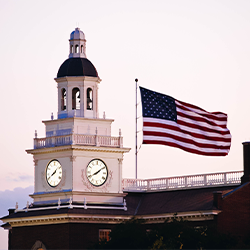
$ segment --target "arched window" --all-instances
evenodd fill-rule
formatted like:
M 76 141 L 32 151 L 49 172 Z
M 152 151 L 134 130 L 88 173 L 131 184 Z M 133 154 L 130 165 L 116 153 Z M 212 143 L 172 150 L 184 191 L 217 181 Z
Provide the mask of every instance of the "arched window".
M 83 45 L 81 45 L 81 53 L 83 53 Z
M 38 239 L 32 247 L 31 250 L 46 250 L 46 249 L 45 245 L 40 241 Z
M 79 53 L 79 46 L 77 45 L 75 45 L 75 53 Z
M 64 87 L 61 91 L 61 108 L 62 112 L 64 110 L 66 110 L 66 91 Z
M 87 110 L 93 110 L 93 92 L 91 88 L 88 88 L 87 91 Z
M 72 91 L 72 110 L 79 109 L 80 109 L 80 92 L 79 88 L 74 88 Z

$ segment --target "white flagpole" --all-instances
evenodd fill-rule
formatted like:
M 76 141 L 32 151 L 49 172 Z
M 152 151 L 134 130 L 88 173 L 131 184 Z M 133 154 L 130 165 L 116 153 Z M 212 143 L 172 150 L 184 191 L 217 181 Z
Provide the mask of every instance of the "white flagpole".
M 138 105 L 137 100 L 137 84 L 138 80 L 136 77 L 135 81 L 136 85 L 136 129 L 135 133 L 136 137 L 135 142 L 135 177 L 137 180 L 137 155 L 138 151 L 137 146 L 138 148 L 137 143 L 137 103 Z

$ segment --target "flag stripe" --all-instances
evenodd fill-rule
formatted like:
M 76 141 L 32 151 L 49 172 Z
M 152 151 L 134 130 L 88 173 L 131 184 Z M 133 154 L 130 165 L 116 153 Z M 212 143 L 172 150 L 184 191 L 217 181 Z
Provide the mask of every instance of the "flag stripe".
M 165 138 L 161 137 L 159 138 L 153 137 L 155 138 L 146 137 L 143 139 L 143 143 L 146 144 L 156 144 L 165 145 L 178 148 L 188 152 L 202 155 L 209 156 L 225 156 L 228 154 L 228 150 L 218 150 L 203 148 L 196 147 L 191 144 L 185 144 L 181 142 L 173 140 L 172 138 Z
M 181 136 L 189 136 L 195 139 L 204 139 L 202 140 L 212 141 L 213 143 L 220 142 L 227 142 L 230 146 L 231 140 L 231 136 L 229 135 L 224 136 L 219 134 L 208 132 L 205 131 L 203 134 L 202 131 L 196 130 L 188 127 L 180 126 L 174 122 L 172 121 L 167 121 L 164 124 L 160 123 L 152 122 L 148 122 L 149 118 L 144 118 L 143 127 L 144 125 L 144 131 L 148 133 L 149 131 L 158 132 L 169 133 L 173 131 L 172 133 L 178 134 Z
M 214 126 L 226 127 L 227 122 L 223 121 L 211 120 L 213 119 L 205 117 L 193 112 L 194 111 L 186 111 L 181 109 L 177 107 L 176 109 L 177 111 L 177 115 L 183 117 L 189 118 L 193 120 L 201 122 L 206 123 L 209 125 Z
M 198 147 L 208 148 L 219 149 L 229 149 L 230 147 L 230 142 L 229 144 L 225 142 L 217 143 L 216 144 L 211 141 L 209 141 L 198 139 L 194 139 L 187 136 L 184 137 L 177 133 L 170 133 L 164 132 L 154 131 L 150 130 L 152 131 L 145 131 L 144 135 L 145 137 L 143 138 L 147 138 L 149 136 L 161 138 L 171 138 L 177 141 L 188 143 L 194 145 Z
M 217 156 L 224 156 L 228 154 L 231 144 L 231 136 L 230 132 L 227 128 L 227 115 L 221 112 L 216 112 L 210 113 L 194 105 L 179 101 L 171 97 L 149 90 L 140 87 L 142 99 L 143 117 L 143 144 L 157 144 L 166 145 L 179 148 L 188 152 L 204 155 Z
M 215 120 L 227 121 L 227 115 L 225 113 L 219 112 L 212 112 L 210 113 L 198 107 L 191 104 L 186 103 L 178 100 L 175 100 L 176 105 L 181 108 L 192 111 L 199 114 Z

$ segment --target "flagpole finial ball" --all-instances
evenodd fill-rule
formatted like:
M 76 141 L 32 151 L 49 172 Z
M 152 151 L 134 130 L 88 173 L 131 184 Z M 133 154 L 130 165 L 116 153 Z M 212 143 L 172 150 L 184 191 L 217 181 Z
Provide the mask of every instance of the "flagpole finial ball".
M 136 77 L 135 82 L 138 82 L 138 79 Z

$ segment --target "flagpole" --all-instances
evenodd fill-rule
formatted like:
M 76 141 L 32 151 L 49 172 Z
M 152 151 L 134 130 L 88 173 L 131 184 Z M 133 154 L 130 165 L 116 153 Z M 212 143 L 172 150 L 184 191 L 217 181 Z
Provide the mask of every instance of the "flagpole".
M 136 122 L 136 126 L 135 137 L 136 135 L 135 142 L 135 177 L 137 180 L 137 155 L 138 151 L 137 146 L 138 148 L 137 143 L 137 84 L 138 80 L 136 77 L 135 81 L 136 87 L 136 120 L 135 118 Z

